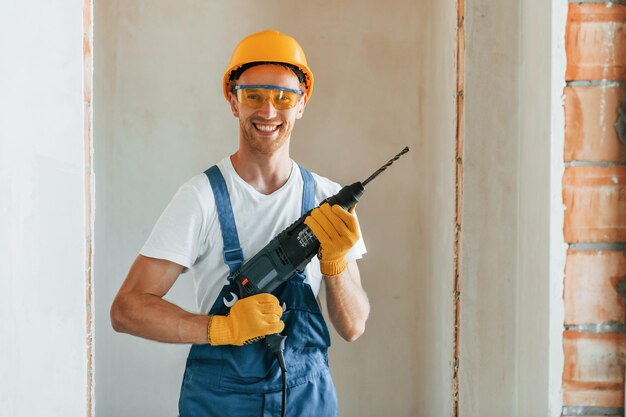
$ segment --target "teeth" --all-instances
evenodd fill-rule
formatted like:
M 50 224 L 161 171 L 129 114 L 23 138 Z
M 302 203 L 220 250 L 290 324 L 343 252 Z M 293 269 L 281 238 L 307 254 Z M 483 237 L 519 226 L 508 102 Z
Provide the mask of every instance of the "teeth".
M 278 125 L 269 125 L 255 124 L 255 126 L 258 130 L 268 132 L 275 131 L 278 127 Z

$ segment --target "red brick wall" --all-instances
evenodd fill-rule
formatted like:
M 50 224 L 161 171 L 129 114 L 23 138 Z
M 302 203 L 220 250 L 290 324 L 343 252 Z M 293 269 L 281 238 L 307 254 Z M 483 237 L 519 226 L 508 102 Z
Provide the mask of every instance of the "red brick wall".
M 565 241 L 569 244 L 566 260 L 564 287 L 565 320 L 563 337 L 564 365 L 562 386 L 563 394 L 563 416 L 578 415 L 624 415 L 624 396 L 626 337 L 625 309 L 626 279 L 626 5 L 614 3 L 569 3 L 566 27 L 567 85 L 564 90 L 565 130 L 564 160 L 566 167 L 562 182 L 565 211 L 563 232 Z M 616 126 L 623 129 L 621 136 Z

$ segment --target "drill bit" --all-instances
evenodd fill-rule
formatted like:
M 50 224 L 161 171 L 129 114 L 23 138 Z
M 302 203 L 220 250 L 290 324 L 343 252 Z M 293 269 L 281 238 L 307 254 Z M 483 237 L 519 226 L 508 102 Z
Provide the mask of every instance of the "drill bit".
M 409 151 L 409 147 L 408 146 L 403 149 L 403 150 L 381 167 L 369 177 L 362 183 L 363 186 L 367 185 L 367 184 L 382 172 L 385 170 L 398 159 L 403 155 Z

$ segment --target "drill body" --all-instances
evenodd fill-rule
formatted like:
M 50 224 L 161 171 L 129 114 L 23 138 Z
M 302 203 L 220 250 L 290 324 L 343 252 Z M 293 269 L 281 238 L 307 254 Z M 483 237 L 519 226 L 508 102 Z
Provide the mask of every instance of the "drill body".
M 239 298 L 243 298 L 260 293 L 270 293 L 281 284 L 286 281 L 297 271 L 302 271 L 311 260 L 319 251 L 320 243 L 311 230 L 304 222 L 310 211 L 309 211 L 275 237 L 251 259 L 242 265 L 233 278 L 239 289 Z M 364 186 L 359 182 L 343 187 L 337 194 L 324 200 L 320 205 L 327 203 L 333 205 L 338 204 L 346 210 L 354 206 L 364 191 Z

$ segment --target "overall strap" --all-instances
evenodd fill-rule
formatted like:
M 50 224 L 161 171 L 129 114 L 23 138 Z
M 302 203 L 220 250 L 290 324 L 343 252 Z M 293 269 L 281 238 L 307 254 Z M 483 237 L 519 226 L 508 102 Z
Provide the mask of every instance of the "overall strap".
M 304 184 L 303 188 L 302 201 L 301 215 L 303 215 L 315 207 L 315 200 L 316 184 L 314 179 L 311 173 L 305 167 L 299 166 L 303 180 Z
M 219 219 L 224 246 L 224 260 L 230 271 L 229 280 L 243 263 L 243 252 L 240 246 L 236 225 L 233 213 L 229 195 L 225 181 L 218 167 L 215 165 L 205 171 L 205 173 L 209 179 L 214 196 Z

